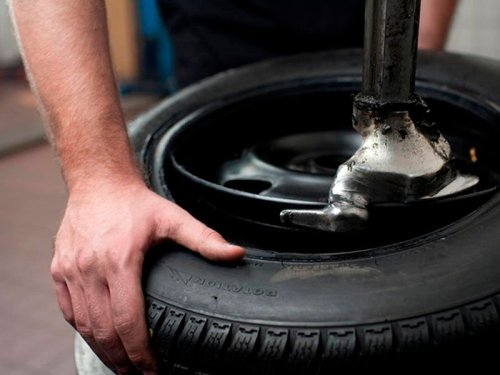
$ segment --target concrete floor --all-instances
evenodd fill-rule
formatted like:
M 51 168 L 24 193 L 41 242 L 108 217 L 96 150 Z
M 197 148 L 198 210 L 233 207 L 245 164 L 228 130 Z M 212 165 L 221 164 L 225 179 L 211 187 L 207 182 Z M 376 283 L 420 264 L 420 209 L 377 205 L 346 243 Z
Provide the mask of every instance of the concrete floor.
M 73 329 L 64 320 L 57 305 L 49 270 L 52 253 L 52 240 L 62 216 L 66 198 L 66 191 L 51 147 L 43 139 L 43 128 L 35 107 L 35 103 L 25 83 L 0 83 L 0 375 L 75 375 L 73 352 Z M 127 118 L 131 118 L 156 102 L 156 98 L 144 97 L 128 97 L 123 104 Z
M 35 99 L 29 90 L 27 84 L 11 81 L 0 82 L 0 156 L 7 154 L 12 151 L 31 144 L 38 143 L 44 138 L 44 130 L 41 124 L 40 117 L 36 109 Z
M 52 251 L 52 240 L 63 212 L 66 194 L 63 182 L 50 147 L 42 144 L 0 159 L 0 339 L 0 375 L 29 375 L 41 374 L 52 375 L 74 374 L 73 347 L 73 330 L 63 319 L 58 307 L 50 278 L 49 269 Z

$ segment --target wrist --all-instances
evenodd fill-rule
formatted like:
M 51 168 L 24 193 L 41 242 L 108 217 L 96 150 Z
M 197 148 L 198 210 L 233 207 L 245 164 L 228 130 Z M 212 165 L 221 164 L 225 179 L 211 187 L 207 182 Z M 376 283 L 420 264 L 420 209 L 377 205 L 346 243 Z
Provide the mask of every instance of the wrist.
M 98 168 L 91 173 L 73 175 L 72 177 L 67 179 L 67 185 L 69 196 L 76 196 L 100 194 L 104 195 L 109 194 L 114 194 L 120 191 L 134 189 L 140 189 L 147 188 L 142 178 L 140 171 L 135 165 L 125 167 L 103 168 Z
M 96 133 L 88 132 L 84 136 L 74 137 L 79 139 L 78 142 L 74 139 L 67 140 L 59 138 L 56 143 L 56 147 L 60 160 L 66 185 L 70 193 L 81 191 L 85 192 L 90 191 L 100 185 L 107 186 L 130 185 L 144 184 L 142 180 L 142 175 L 133 156 L 131 148 L 125 131 L 124 126 L 103 124 L 98 127 L 106 131 Z

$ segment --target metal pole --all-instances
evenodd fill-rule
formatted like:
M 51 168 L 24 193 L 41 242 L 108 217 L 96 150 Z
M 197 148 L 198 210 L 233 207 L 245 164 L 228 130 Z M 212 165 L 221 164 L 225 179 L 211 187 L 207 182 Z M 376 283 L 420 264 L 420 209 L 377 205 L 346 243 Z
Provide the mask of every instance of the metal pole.
M 379 103 L 404 103 L 409 101 L 414 90 L 420 8 L 420 0 L 367 0 L 365 18 L 365 25 L 362 96 L 372 99 Z

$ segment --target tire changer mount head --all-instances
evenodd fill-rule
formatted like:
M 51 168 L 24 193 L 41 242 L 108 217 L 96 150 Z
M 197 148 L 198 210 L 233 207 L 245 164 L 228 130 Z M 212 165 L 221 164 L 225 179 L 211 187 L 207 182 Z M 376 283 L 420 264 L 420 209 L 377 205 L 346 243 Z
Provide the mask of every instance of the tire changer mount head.
M 362 91 L 354 98 L 353 113 L 353 127 L 363 138 L 362 145 L 348 161 L 339 166 L 329 194 L 328 206 L 319 210 L 290 209 L 281 212 L 282 223 L 335 232 L 342 232 L 364 229 L 369 219 L 369 205 L 376 203 L 403 203 L 455 194 L 478 184 L 478 177 L 459 173 L 453 165 L 450 145 L 433 123 L 427 121 L 429 109 L 421 98 L 414 93 L 420 4 L 420 0 L 367 0 L 366 8 Z

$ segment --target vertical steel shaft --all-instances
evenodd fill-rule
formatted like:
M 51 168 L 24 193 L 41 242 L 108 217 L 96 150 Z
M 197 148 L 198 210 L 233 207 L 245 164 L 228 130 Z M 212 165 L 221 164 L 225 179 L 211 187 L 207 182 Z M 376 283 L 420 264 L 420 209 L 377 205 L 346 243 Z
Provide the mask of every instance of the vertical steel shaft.
M 376 102 L 387 103 L 403 103 L 408 102 L 414 89 L 420 8 L 420 0 L 367 0 L 366 4 L 362 96 L 373 98 Z

